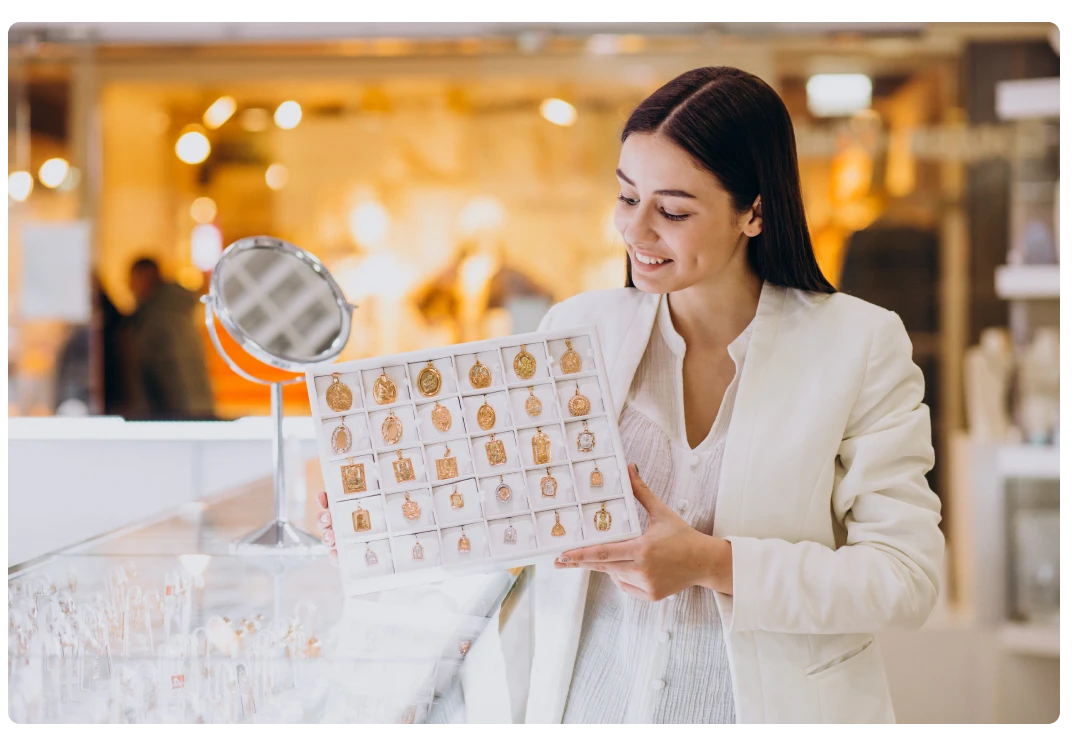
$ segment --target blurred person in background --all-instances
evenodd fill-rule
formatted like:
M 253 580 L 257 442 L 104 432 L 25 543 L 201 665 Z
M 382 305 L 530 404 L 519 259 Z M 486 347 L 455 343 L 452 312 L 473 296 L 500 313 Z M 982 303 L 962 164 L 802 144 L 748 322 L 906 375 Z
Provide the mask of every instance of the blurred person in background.
M 214 419 L 213 397 L 201 337 L 192 313 L 199 302 L 199 296 L 177 284 L 163 279 L 157 261 L 147 256 L 138 259 L 130 266 L 129 287 L 137 302 L 137 308 L 130 318 L 128 351 L 130 399 L 129 416 L 138 419 Z
M 939 500 L 925 480 L 934 460 L 922 373 L 912 360 L 910 340 L 898 314 L 834 290 L 817 265 L 802 202 L 793 125 L 781 97 L 759 78 L 737 69 L 711 66 L 683 73 L 648 97 L 630 116 L 623 130 L 614 223 L 626 246 L 626 288 L 581 293 L 550 308 L 539 330 L 596 326 L 613 402 L 620 409 L 619 430 L 643 535 L 622 542 L 567 549 L 550 567 L 536 566 L 532 581 L 533 625 L 516 650 L 531 652 L 526 722 L 892 722 L 895 718 L 876 633 L 891 627 L 919 628 L 936 605 L 944 549 Z M 585 535 L 627 527 L 623 505 L 601 518 L 597 505 L 584 506 Z M 327 543 L 336 546 L 329 510 L 319 514 Z M 555 519 L 540 512 L 539 524 L 548 528 Z M 502 647 L 517 640 L 502 634 Z

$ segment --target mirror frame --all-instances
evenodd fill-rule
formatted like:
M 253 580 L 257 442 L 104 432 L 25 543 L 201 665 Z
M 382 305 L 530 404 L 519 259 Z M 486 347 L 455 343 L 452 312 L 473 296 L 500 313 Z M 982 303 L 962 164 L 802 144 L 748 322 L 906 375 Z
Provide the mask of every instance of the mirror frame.
M 215 314 L 233 340 L 248 353 L 267 365 L 293 372 L 303 372 L 307 367 L 332 361 L 337 358 L 347 343 L 350 334 L 354 305 L 347 302 L 344 294 L 323 262 L 309 252 L 281 239 L 270 236 L 251 236 L 235 241 L 226 248 L 213 268 L 209 289 L 210 302 Z M 328 348 L 310 359 L 293 360 L 271 353 L 252 340 L 237 323 L 222 295 L 220 266 L 239 254 L 257 248 L 264 248 L 276 253 L 295 257 L 305 262 L 326 282 L 333 293 L 340 313 L 341 323 L 339 332 Z

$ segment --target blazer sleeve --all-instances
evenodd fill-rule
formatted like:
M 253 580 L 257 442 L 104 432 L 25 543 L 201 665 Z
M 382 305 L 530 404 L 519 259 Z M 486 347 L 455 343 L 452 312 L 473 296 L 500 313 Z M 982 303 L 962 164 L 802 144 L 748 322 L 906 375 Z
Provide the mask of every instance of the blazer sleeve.
M 865 374 L 838 451 L 832 503 L 833 514 L 846 530 L 846 542 L 836 550 L 819 543 L 736 537 L 728 538 L 733 548 L 733 596 L 729 629 L 797 633 L 873 633 L 891 626 L 920 628 L 936 604 L 945 541 L 940 529 L 940 502 L 924 478 L 934 463 L 929 410 L 923 403 L 924 378 L 911 358 L 911 343 L 898 316 L 893 314 L 872 338 Z

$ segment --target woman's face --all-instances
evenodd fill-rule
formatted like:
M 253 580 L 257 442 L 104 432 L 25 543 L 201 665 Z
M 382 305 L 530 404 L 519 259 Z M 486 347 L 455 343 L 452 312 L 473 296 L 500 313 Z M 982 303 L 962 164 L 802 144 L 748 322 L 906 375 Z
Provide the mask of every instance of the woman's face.
M 699 167 L 687 153 L 667 138 L 652 134 L 630 134 L 622 146 L 617 173 L 620 191 L 614 214 L 614 225 L 623 238 L 631 262 L 633 282 L 641 290 L 653 293 L 668 293 L 733 274 L 747 274 L 746 250 L 748 238 L 760 232 L 759 206 L 737 215 L 730 197 L 711 173 Z

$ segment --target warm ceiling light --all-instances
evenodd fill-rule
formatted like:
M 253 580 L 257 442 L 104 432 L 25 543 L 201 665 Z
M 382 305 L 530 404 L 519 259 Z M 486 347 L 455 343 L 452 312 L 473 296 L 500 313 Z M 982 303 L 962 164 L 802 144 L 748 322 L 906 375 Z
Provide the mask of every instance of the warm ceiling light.
M 206 224 L 210 223 L 215 219 L 217 212 L 217 206 L 213 199 L 209 197 L 199 197 L 192 202 L 190 209 L 190 215 L 195 222 L 202 224 Z
M 573 124 L 577 117 L 577 112 L 574 106 L 564 100 L 555 98 L 545 99 L 540 108 L 541 115 L 548 121 L 557 125 L 564 126 L 569 126 Z
M 864 74 L 819 74 L 811 77 L 806 83 L 807 104 L 811 113 L 818 117 L 839 117 L 848 116 L 869 108 L 872 100 L 872 83 L 870 77 Z
M 8 193 L 11 198 L 18 202 L 26 201 L 33 188 L 33 178 L 29 172 L 25 171 L 17 171 L 9 174 L 8 189 Z
M 459 230 L 468 235 L 481 231 L 490 231 L 499 228 L 505 220 L 505 210 L 500 201 L 492 197 L 486 196 L 479 196 L 470 200 L 459 214 L 458 220 Z
M 210 153 L 211 148 L 210 143 L 206 136 L 198 131 L 189 131 L 181 136 L 176 143 L 175 151 L 179 159 L 188 164 L 198 164 L 206 160 Z
M 62 158 L 51 158 L 43 163 L 39 170 L 38 176 L 41 183 L 48 188 L 56 188 L 62 184 L 67 175 L 69 168 L 68 162 Z
M 69 192 L 74 190 L 78 187 L 81 180 L 81 171 L 77 168 L 70 166 L 63 181 L 57 188 L 58 191 L 65 192 Z
M 302 111 L 300 105 L 295 101 L 285 101 L 279 105 L 274 114 L 274 120 L 277 126 L 283 129 L 287 130 L 295 128 L 299 123 L 302 117 Z
M 216 129 L 220 127 L 235 113 L 237 105 L 235 99 L 229 95 L 224 95 L 216 100 L 205 112 L 203 118 L 204 124 L 210 129 Z
M 240 118 L 242 128 L 247 131 L 252 132 L 260 132 L 267 129 L 269 122 L 269 114 L 265 109 L 259 108 L 251 108 L 242 111 Z
M 265 173 L 265 180 L 268 186 L 274 190 L 280 190 L 286 185 L 289 176 L 287 168 L 283 165 L 278 163 L 274 163 L 268 167 Z
M 358 245 L 365 246 L 374 245 L 383 239 L 387 233 L 390 224 L 387 212 L 380 203 L 372 201 L 368 201 L 358 204 L 351 212 L 349 218 L 349 227 L 351 235 Z

